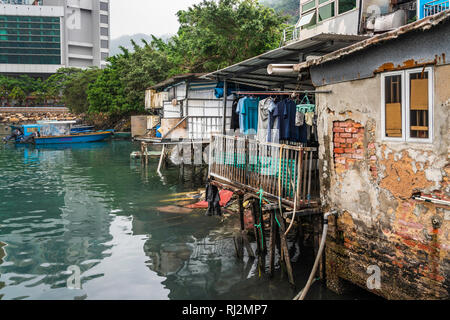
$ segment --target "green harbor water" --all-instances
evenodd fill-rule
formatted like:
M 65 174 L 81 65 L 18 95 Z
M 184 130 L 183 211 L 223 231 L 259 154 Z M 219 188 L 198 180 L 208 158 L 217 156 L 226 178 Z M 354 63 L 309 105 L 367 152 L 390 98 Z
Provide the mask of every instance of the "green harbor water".
M 174 194 L 192 190 L 192 183 L 181 183 L 176 168 L 167 170 L 162 178 L 156 174 L 157 159 L 152 160 L 148 169 L 143 169 L 138 162 L 130 161 L 130 152 L 139 150 L 139 146 L 127 141 L 108 142 L 44 148 L 23 147 L 10 145 L 0 145 L 0 299 L 240 299 L 291 299 L 297 292 L 288 285 L 286 277 L 279 271 L 271 281 L 264 274 L 260 277 L 255 261 L 236 259 L 231 233 L 217 217 L 207 217 L 202 214 L 172 214 L 158 212 L 157 207 L 171 204 L 163 201 Z M 339 296 L 327 290 L 319 281 L 312 286 L 308 299 L 355 299 L 361 295 Z M 305 256 L 300 263 L 294 264 L 297 291 L 305 284 L 313 260 Z M 66 282 L 73 273 L 68 270 L 73 265 L 81 270 L 81 289 L 69 289 Z

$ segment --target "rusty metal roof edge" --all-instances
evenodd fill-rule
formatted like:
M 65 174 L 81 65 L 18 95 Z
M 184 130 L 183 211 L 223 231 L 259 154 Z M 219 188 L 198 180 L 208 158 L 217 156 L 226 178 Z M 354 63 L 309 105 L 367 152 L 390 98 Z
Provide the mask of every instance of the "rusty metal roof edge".
M 173 84 L 177 82 L 185 80 L 190 78 L 194 78 L 205 79 L 201 77 L 207 74 L 205 73 L 188 73 L 186 74 L 176 75 L 169 78 L 159 83 L 149 87 L 146 89 L 159 89 Z
M 359 42 L 312 60 L 304 62 L 294 65 L 294 71 L 299 72 L 312 66 L 318 65 L 341 58 L 380 43 L 393 40 L 404 34 L 414 31 L 422 30 L 423 31 L 427 30 L 437 25 L 450 19 L 450 10 L 447 10 L 435 15 L 416 21 L 398 28 L 392 31 L 381 34 Z

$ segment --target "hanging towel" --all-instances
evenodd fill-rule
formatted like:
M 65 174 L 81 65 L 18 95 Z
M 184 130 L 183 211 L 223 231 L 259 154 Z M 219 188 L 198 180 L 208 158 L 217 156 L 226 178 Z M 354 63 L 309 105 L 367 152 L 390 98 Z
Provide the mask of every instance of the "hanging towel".
M 305 115 L 305 121 L 307 125 L 312 126 L 313 126 L 313 121 L 315 113 L 313 112 L 307 112 Z

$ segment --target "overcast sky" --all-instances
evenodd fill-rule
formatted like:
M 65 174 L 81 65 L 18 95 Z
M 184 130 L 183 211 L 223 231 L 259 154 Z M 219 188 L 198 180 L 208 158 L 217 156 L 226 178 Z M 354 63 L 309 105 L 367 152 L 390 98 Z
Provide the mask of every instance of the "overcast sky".
M 199 0 L 110 0 L 111 20 L 111 36 L 113 39 L 124 35 L 130 35 L 140 33 L 159 35 L 168 34 L 175 34 L 178 29 L 178 23 L 176 15 L 177 11 L 187 8 L 193 4 L 202 2 Z

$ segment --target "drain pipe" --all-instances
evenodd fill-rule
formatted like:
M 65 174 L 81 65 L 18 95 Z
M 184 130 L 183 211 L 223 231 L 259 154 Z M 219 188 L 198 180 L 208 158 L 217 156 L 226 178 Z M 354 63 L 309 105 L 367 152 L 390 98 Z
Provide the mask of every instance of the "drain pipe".
M 327 233 L 328 229 L 328 217 L 332 215 L 336 215 L 338 214 L 337 210 L 332 210 L 324 215 L 324 223 L 322 237 L 318 253 L 316 257 L 315 262 L 307 283 L 300 293 L 292 300 L 304 300 L 304 299 L 308 292 L 313 282 L 315 274 L 316 274 L 320 260 L 321 257 L 325 246 Z

